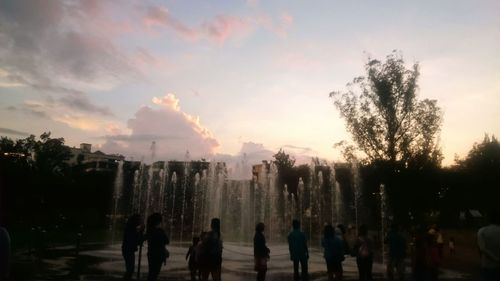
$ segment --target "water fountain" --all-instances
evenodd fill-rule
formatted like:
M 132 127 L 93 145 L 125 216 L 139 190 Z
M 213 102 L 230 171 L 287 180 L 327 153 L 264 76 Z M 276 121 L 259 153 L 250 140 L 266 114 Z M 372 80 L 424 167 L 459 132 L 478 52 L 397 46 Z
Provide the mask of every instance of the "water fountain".
M 136 163 L 129 181 L 120 180 L 123 176 L 123 171 L 116 174 L 113 216 L 122 217 L 135 213 L 146 215 L 156 212 L 162 213 L 168 226 L 170 238 L 175 241 L 184 241 L 189 236 L 193 236 L 208 228 L 211 217 L 220 217 L 222 222 L 222 230 L 227 240 L 247 242 L 251 241 L 255 223 L 261 221 L 266 224 L 266 235 L 269 241 L 282 241 L 289 230 L 293 219 L 302 221 L 303 231 L 312 239 L 319 240 L 323 224 L 328 223 L 345 223 L 343 198 L 340 186 L 336 179 L 335 165 L 320 163 L 316 160 L 309 165 L 307 171 L 297 176 L 296 181 L 289 184 L 279 182 L 277 166 L 273 163 L 265 162 L 253 167 L 253 177 L 249 179 L 231 179 L 224 163 L 196 161 L 159 161 L 149 165 Z M 359 182 L 354 180 L 355 190 L 358 197 Z M 243 171 L 236 170 L 236 174 L 243 175 Z M 130 202 L 121 202 L 126 197 Z M 123 162 L 117 169 L 123 169 Z M 354 178 L 359 176 L 353 171 Z M 125 197 L 121 194 L 128 193 Z

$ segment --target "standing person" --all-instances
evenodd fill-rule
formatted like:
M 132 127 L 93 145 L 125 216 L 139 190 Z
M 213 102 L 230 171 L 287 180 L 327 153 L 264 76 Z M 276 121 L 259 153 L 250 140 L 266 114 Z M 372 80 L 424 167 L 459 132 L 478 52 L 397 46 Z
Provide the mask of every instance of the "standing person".
M 427 234 L 426 240 L 427 244 L 427 251 L 429 256 L 427 257 L 429 258 L 428 263 L 428 272 L 429 280 L 432 281 L 438 281 L 439 269 L 441 265 L 441 257 L 440 252 L 439 245 L 437 242 L 437 235 L 435 235 Z
M 355 256 L 359 274 L 359 281 L 373 281 L 372 275 L 373 255 L 373 244 L 372 240 L 368 236 L 368 231 L 366 225 L 361 225 L 359 228 L 357 241 L 355 242 L 354 249 Z
M 398 280 L 403 281 L 405 278 L 405 260 L 407 253 L 407 245 L 405 237 L 400 233 L 399 228 L 396 224 L 392 224 L 390 229 L 386 237 L 384 242 L 388 245 L 388 252 L 387 271 L 386 269 L 388 280 L 390 281 L 394 281 L 394 270 L 397 272 Z
M 423 228 L 417 230 L 414 236 L 413 241 L 413 245 L 411 253 L 412 267 L 412 276 L 414 281 L 426 281 L 430 279 L 429 274 L 430 256 L 431 256 L 429 248 L 426 242 L 426 236 L 428 235 Z
M 483 279 L 485 281 L 496 281 L 500 280 L 500 211 L 497 209 L 490 213 L 490 225 L 480 228 L 477 234 L 477 241 L 481 257 L 481 264 Z
M 202 241 L 200 247 L 200 251 L 199 255 L 200 259 L 200 268 L 202 277 L 202 281 L 207 281 L 210 273 L 213 281 L 221 281 L 221 270 L 222 256 L 223 246 L 220 229 L 220 219 L 214 217 L 211 221 L 211 231 L 207 232 L 204 239 Z
M 347 254 L 349 255 L 351 252 L 351 250 L 349 242 L 353 242 L 348 240 L 350 240 L 347 234 L 347 230 L 344 224 L 337 224 L 337 227 L 340 231 L 340 236 L 342 240 L 344 252 L 344 255 Z M 352 231 L 350 233 L 352 236 Z M 352 239 L 355 240 L 357 239 Z
M 269 258 L 270 250 L 266 245 L 266 239 L 265 241 L 264 231 L 265 227 L 264 223 L 261 222 L 256 225 L 254 240 L 254 250 L 255 270 L 257 273 L 257 281 L 264 281 L 266 276 L 267 266 L 267 262 Z
M 146 234 L 148 243 L 148 254 L 147 252 L 148 260 L 148 281 L 156 281 L 160 272 L 162 264 L 166 264 L 166 260 L 169 255 L 165 245 L 169 245 L 169 240 L 162 227 L 162 217 L 160 213 L 154 213 L 148 217 L 147 224 L 147 230 Z
M 300 281 L 298 280 L 307 281 L 308 279 L 308 260 L 309 256 L 306 239 L 304 233 L 300 231 L 300 223 L 298 220 L 294 219 L 292 223 L 293 230 L 289 233 L 288 238 L 289 250 L 290 254 L 290 258 L 293 262 L 294 270 L 294 281 Z M 299 262 L 301 267 L 301 279 L 299 276 Z
M 324 228 L 324 235 L 322 241 L 322 246 L 324 249 L 324 256 L 327 267 L 328 277 L 328 281 L 341 281 L 343 274 L 342 262 L 344 259 L 344 252 L 342 240 L 338 237 L 335 234 L 334 228 L 330 225 L 326 225 Z
M 143 241 L 143 225 L 142 220 L 139 214 L 133 214 L 128 218 L 123 234 L 123 239 L 121 248 L 123 257 L 125 262 L 126 271 L 123 278 L 124 281 L 130 281 L 134 272 L 135 262 L 135 252 L 137 251 L 138 247 Z
M 8 280 L 10 257 L 11 244 L 10 237 L 8 231 L 4 228 L 0 226 L 0 281 L 4 281 Z
M 192 240 L 192 244 L 189 248 L 185 258 L 186 258 L 187 261 L 189 257 L 188 266 L 191 276 L 191 281 L 196 281 L 196 277 L 199 270 L 198 271 L 198 266 L 196 260 L 196 256 L 197 256 L 196 252 L 198 244 L 199 244 L 200 238 L 196 236 L 194 236 Z

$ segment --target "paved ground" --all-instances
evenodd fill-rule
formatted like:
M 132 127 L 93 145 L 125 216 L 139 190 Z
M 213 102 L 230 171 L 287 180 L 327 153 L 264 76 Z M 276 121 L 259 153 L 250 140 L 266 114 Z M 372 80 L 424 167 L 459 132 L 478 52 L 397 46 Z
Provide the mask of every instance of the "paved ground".
M 74 256 L 74 250 L 70 247 L 60 247 L 46 252 L 43 259 L 27 257 L 22 262 L 21 258 L 15 265 L 12 274 L 12 280 L 18 281 L 29 280 L 77 280 L 81 281 L 88 280 L 120 280 L 124 270 L 124 266 L 118 244 L 110 247 L 90 246 L 85 250 L 80 252 L 78 256 Z M 225 243 L 224 248 L 222 280 L 240 281 L 255 280 L 255 273 L 253 269 L 252 247 L 233 243 Z M 186 262 L 184 258 L 187 250 L 187 245 L 174 244 L 168 247 L 171 254 L 166 266 L 162 270 L 159 280 L 189 280 L 189 275 Z M 267 280 L 292 280 L 292 265 L 288 258 L 288 250 L 286 245 L 271 245 L 271 258 L 268 271 Z M 326 280 L 326 269 L 321 253 L 318 249 L 312 249 L 309 264 L 310 276 L 312 281 L 321 281 Z M 476 280 L 469 274 L 459 272 L 455 270 L 443 270 L 440 276 L 440 280 L 456 280 L 469 281 Z M 345 280 L 356 280 L 358 276 L 354 258 L 347 258 L 344 264 Z M 376 263 L 373 269 L 375 280 L 384 280 L 382 264 Z M 147 273 L 147 258 L 143 252 L 141 271 Z M 144 273 L 141 279 L 145 281 L 146 277 Z

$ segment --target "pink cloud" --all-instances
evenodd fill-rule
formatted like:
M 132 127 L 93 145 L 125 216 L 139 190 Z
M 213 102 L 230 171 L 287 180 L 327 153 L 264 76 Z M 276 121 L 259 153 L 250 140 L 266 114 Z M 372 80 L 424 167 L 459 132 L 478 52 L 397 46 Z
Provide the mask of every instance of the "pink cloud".
M 175 18 L 171 15 L 167 8 L 163 7 L 155 6 L 149 6 L 147 10 L 146 14 L 143 19 L 143 23 L 149 30 L 153 30 L 159 27 L 167 27 L 173 30 L 177 34 L 186 39 L 195 40 L 199 38 L 198 31 L 187 26 Z
M 212 40 L 220 44 L 224 43 L 228 38 L 239 36 L 243 35 L 249 32 L 252 28 L 250 22 L 246 19 L 234 16 L 221 15 L 216 17 L 210 21 L 206 22 L 203 26 L 206 36 Z
M 244 17 L 240 16 L 226 15 L 218 15 L 205 21 L 200 25 L 191 27 L 174 17 L 167 8 L 159 6 L 151 6 L 146 9 L 146 12 L 142 21 L 147 30 L 157 33 L 161 31 L 161 27 L 169 29 L 182 38 L 191 41 L 197 41 L 202 39 L 206 39 L 221 45 L 229 39 L 247 36 L 260 27 L 270 31 L 282 37 L 286 37 L 288 30 L 293 23 L 293 17 L 287 13 L 282 13 L 278 20 L 266 15 Z

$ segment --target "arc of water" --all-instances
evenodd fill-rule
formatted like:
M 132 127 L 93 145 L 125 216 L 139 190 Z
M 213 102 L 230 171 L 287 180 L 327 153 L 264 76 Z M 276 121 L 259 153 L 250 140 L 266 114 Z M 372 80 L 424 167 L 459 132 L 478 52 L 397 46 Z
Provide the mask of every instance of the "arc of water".
M 277 168 L 274 162 L 271 162 L 269 172 L 269 188 L 268 186 L 269 194 L 269 230 L 271 241 L 273 238 L 272 236 L 276 234 L 276 229 L 275 229 L 278 224 L 276 219 L 277 217 L 277 202 L 279 198 L 279 193 L 278 195 L 276 184 L 277 172 Z
M 299 217 L 301 222 L 303 222 L 304 203 L 304 183 L 302 178 L 300 176 L 298 184 L 298 188 L 299 208 Z
M 138 197 L 139 197 L 138 193 L 140 192 L 139 185 L 139 169 L 138 169 L 134 171 L 133 191 L 132 202 L 133 212 L 138 212 L 139 206 Z
M 323 182 L 323 174 L 321 170 L 318 173 L 317 178 L 318 176 L 318 184 L 316 190 L 317 194 L 316 199 L 317 197 L 318 213 L 318 230 L 319 232 L 318 237 L 321 237 L 321 233 L 323 224 L 322 208 L 323 202 L 322 190 Z
M 112 221 L 112 245 L 114 242 L 114 236 L 116 227 L 116 223 L 118 211 L 118 207 L 120 199 L 122 195 L 123 183 L 123 161 L 119 161 L 118 164 L 117 172 L 115 177 L 114 188 L 114 192 L 113 196 L 114 206 Z
M 189 162 L 186 161 L 184 164 L 183 186 L 182 208 L 181 217 L 180 239 L 180 242 L 183 242 L 184 218 L 185 214 L 186 198 L 186 193 L 187 185 L 189 174 Z
M 153 180 L 153 164 L 151 164 L 148 170 L 148 178 L 146 195 L 145 208 L 145 217 L 147 218 L 149 214 L 151 205 L 150 201 L 151 199 L 151 195 Z
M 313 197 L 314 191 L 314 184 L 313 186 L 314 177 L 315 165 L 313 160 L 310 166 L 308 187 L 309 195 L 309 239 L 313 240 L 312 239 L 312 234 L 313 216 L 313 201 L 314 195 Z
M 168 181 L 169 171 L 168 161 L 165 161 L 163 169 L 161 171 L 161 179 L 158 198 L 159 198 L 158 206 L 158 210 L 163 214 L 165 211 L 165 186 Z
M 335 220 L 335 197 L 334 199 L 335 193 L 335 181 L 336 183 L 335 176 L 335 166 L 333 162 L 330 167 L 330 192 L 331 197 L 330 198 L 331 218 L 331 222 L 332 226 L 334 226 Z
M 354 202 L 355 216 L 355 220 L 356 230 L 358 229 L 359 213 L 358 214 L 359 208 L 359 200 L 361 195 L 360 190 L 359 175 L 358 164 L 356 160 L 354 160 L 352 164 L 353 188 L 354 186 Z
M 192 230 L 192 236 L 196 235 L 195 234 L 196 221 L 196 217 L 197 213 L 196 212 L 197 208 L 199 187 L 198 188 L 200 181 L 200 177 L 199 173 L 196 173 L 195 176 L 195 180 L 193 194 L 193 211 Z
M 289 218 L 288 220 L 289 215 L 288 202 L 288 197 L 287 186 L 285 183 L 283 192 L 284 204 L 284 219 L 285 225 L 289 225 Z
M 199 228 L 202 229 L 204 228 L 206 221 L 206 215 L 208 212 L 207 204 L 208 188 L 207 171 L 205 168 L 202 172 L 201 185 L 202 185 L 201 192 L 201 198 L 202 198 L 201 202 L 201 206 L 200 211 L 201 209 L 200 218 L 200 224 Z
M 175 204 L 176 194 L 177 176 L 175 170 L 172 175 L 171 181 L 172 189 L 171 187 L 172 195 L 172 207 L 170 219 L 170 234 L 172 240 L 173 238 L 173 230 L 175 214 Z
M 143 193 L 142 186 L 143 188 L 144 171 L 145 166 L 144 163 L 141 163 L 140 166 L 138 183 L 137 188 L 138 186 L 137 200 L 138 204 L 137 205 L 137 212 L 141 214 L 142 208 Z

